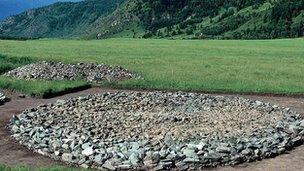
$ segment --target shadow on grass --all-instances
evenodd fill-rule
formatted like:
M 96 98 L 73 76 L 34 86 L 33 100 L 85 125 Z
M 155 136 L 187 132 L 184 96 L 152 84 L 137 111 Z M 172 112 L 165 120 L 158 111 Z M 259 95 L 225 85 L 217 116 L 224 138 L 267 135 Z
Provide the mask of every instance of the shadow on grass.
M 57 166 L 44 167 L 38 168 L 32 168 L 24 166 L 16 166 L 12 167 L 4 165 L 5 164 L 0 164 L 0 170 L 3 171 L 92 171 L 91 169 L 75 168 L 71 167 Z
M 37 62 L 37 61 L 29 57 L 11 57 L 6 55 L 0 54 L 0 88 L 15 91 L 26 94 L 31 96 L 43 98 L 49 98 L 79 91 L 87 89 L 91 87 L 85 80 L 80 78 L 74 81 L 69 81 L 65 80 L 59 81 L 54 81 L 32 80 L 23 80 L 5 76 L 1 75 L 10 70 L 29 64 Z
M 32 97 L 49 98 L 64 94 L 78 91 L 86 89 L 91 87 L 92 86 L 85 81 L 83 80 L 68 81 L 64 80 L 56 81 L 32 80 L 25 80 L 4 76 L 0 76 L 0 88 L 15 91 L 32 96 Z
M 92 88 L 92 86 L 88 84 L 84 85 L 81 85 L 77 87 L 67 88 L 65 90 L 59 91 L 55 91 L 55 92 L 52 90 L 51 90 L 44 92 L 44 95 L 43 93 L 42 98 L 48 99 L 46 98 L 51 98 L 64 95 L 67 94 L 78 92 L 84 90 L 91 88 Z

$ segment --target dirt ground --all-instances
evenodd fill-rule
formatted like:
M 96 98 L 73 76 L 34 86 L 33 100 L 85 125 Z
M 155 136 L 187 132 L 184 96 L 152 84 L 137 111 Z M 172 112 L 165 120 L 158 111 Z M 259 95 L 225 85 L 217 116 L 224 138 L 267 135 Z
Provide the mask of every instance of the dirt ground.
M 93 88 L 86 90 L 49 99 L 37 99 L 28 97 L 24 98 L 20 98 L 17 93 L 4 91 L 7 97 L 11 98 L 10 101 L 1 106 L 0 107 L 0 163 L 5 164 L 10 166 L 23 165 L 31 167 L 45 167 L 55 165 L 64 165 L 63 163 L 55 161 L 51 159 L 32 152 L 19 144 L 10 136 L 10 132 L 5 128 L 11 117 L 20 113 L 25 109 L 35 107 L 42 104 L 55 102 L 58 99 L 65 99 L 73 97 L 82 96 L 89 94 L 93 94 L 101 92 L 114 92 L 119 90 L 97 88 Z M 241 171 L 290 171 L 304 171 L 304 145 L 302 145 L 289 152 L 288 154 L 281 155 L 274 158 L 250 163 L 246 163 L 232 167 L 231 166 L 212 168 L 208 168 L 205 170 L 226 171 L 230 171 L 234 170 Z M 269 96 L 247 95 L 238 95 L 251 99 L 265 101 L 282 106 L 289 107 L 299 112 L 304 116 L 304 97 L 289 97 Z

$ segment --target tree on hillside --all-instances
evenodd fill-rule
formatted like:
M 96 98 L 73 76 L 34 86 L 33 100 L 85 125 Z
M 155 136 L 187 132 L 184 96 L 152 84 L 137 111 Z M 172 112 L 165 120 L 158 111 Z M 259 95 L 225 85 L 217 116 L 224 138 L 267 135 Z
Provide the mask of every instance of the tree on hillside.
M 300 25 L 299 34 L 300 37 L 303 37 L 304 35 L 304 23 L 303 19 Z
M 157 35 L 157 37 L 163 38 L 164 36 L 162 31 L 160 30 L 158 30 Z

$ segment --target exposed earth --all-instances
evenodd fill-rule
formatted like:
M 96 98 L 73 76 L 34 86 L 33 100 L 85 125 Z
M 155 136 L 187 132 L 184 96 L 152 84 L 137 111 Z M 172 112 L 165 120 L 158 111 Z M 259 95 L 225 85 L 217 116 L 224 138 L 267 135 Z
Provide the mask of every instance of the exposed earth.
M 57 164 L 61 164 L 50 159 L 33 153 L 17 143 L 11 138 L 8 130 L 4 128 L 8 122 L 12 115 L 15 115 L 20 113 L 27 108 L 35 107 L 41 104 L 52 102 L 56 102 L 57 99 L 66 99 L 72 97 L 83 96 L 87 94 L 93 94 L 107 91 L 108 92 L 116 92 L 117 90 L 100 89 L 96 88 L 92 88 L 84 91 L 55 98 L 49 99 L 41 99 L 23 98 L 19 98 L 16 93 L 6 92 L 7 96 L 11 98 L 11 101 L 0 107 L 1 120 L 1 128 L 0 132 L 1 136 L 0 145 L 0 149 L 1 155 L 0 159 L 0 163 L 2 163 L 10 165 L 23 164 L 35 167 L 46 166 Z M 250 170 L 300 170 L 303 168 L 304 154 L 304 150 L 302 145 L 288 154 L 281 155 L 273 159 L 267 159 L 257 162 L 238 165 L 234 167 L 223 167 L 213 168 L 211 169 L 224 170 L 233 170 L 231 169 Z M 282 106 L 290 107 L 295 110 L 302 114 L 304 113 L 304 99 L 302 98 L 281 97 L 261 96 L 244 96 L 247 98 L 255 100 L 264 100 Z

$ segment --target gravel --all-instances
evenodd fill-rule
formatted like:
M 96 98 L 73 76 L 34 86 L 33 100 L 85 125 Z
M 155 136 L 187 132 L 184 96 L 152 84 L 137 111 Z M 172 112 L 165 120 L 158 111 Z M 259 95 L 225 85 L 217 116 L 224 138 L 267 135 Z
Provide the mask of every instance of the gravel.
M 294 147 L 303 143 L 304 135 L 304 120 L 293 110 L 258 101 L 253 101 L 238 97 L 211 96 L 202 94 L 178 92 L 174 93 L 162 92 L 119 92 L 117 93 L 105 93 L 64 100 L 59 100 L 55 103 L 43 105 L 36 108 L 26 110 L 21 114 L 12 118 L 9 126 L 15 138 L 22 144 L 39 153 L 60 160 L 83 167 L 111 170 L 136 169 L 145 168 L 159 170 L 176 168 L 181 170 L 222 165 L 233 165 L 245 162 L 249 162 L 275 156 L 284 153 Z
M 138 75 L 123 68 L 119 66 L 112 67 L 108 65 L 102 64 L 97 65 L 92 63 L 79 63 L 75 65 L 71 64 L 65 64 L 61 63 L 51 62 L 42 61 L 42 62 L 31 64 L 21 67 L 15 69 L 10 71 L 5 74 L 7 76 L 11 76 L 16 78 L 25 79 L 31 79 L 54 80 L 75 80 L 79 78 L 85 78 L 89 82 L 102 82 L 106 81 L 111 82 L 121 80 L 136 78 L 140 78 Z

